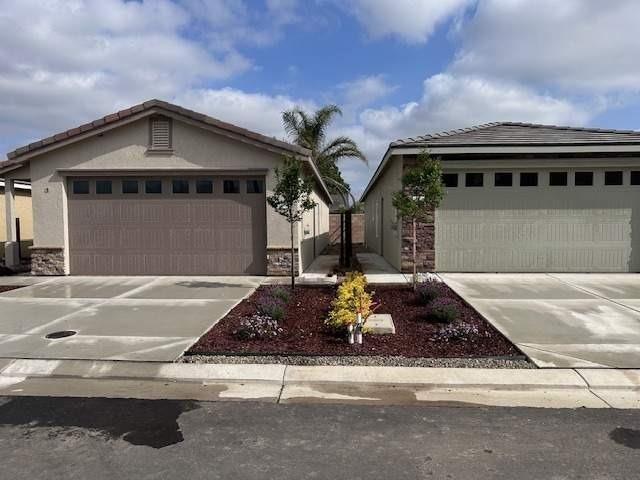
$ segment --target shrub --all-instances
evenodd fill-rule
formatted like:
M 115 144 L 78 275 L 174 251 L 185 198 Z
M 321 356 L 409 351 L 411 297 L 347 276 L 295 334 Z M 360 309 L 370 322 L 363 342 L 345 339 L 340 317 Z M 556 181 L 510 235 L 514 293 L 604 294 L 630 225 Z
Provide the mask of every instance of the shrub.
M 285 304 L 289 302 L 290 300 L 290 293 L 287 289 L 280 287 L 276 287 L 271 291 L 271 295 Z
M 284 317 L 285 313 L 285 306 L 283 302 L 279 299 L 271 296 L 267 296 L 259 301 L 257 305 L 257 309 L 259 314 L 269 317 L 277 321 L 281 321 Z
M 419 303 L 424 305 L 428 304 L 435 299 L 441 296 L 443 292 L 443 286 L 441 282 L 437 280 L 430 278 L 418 284 L 416 291 L 417 298 Z
M 326 324 L 336 330 L 343 330 L 349 325 L 355 324 L 357 314 L 360 313 L 364 321 L 373 313 L 375 306 L 372 298 L 374 294 L 366 291 L 367 283 L 365 276 L 359 272 L 350 272 L 338 288 L 336 297 L 332 302 L 332 308 L 327 319 Z
M 441 297 L 434 300 L 431 304 L 429 312 L 430 318 L 439 323 L 451 323 L 459 316 L 458 307 L 455 301 L 449 298 Z
M 253 315 L 242 319 L 238 328 L 232 333 L 243 340 L 261 340 L 275 338 L 282 332 L 282 328 L 280 328 L 276 320 L 266 315 L 255 314 Z
M 477 326 L 464 322 L 453 324 L 444 326 L 440 330 L 432 339 L 436 341 L 445 342 L 464 341 L 468 341 L 475 337 L 489 337 L 492 335 L 488 332 L 483 332 L 482 334 Z

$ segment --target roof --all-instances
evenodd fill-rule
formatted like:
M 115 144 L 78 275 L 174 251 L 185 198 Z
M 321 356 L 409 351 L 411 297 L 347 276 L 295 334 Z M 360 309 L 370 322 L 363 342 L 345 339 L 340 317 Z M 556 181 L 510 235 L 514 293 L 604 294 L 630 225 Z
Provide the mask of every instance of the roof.
M 14 184 L 14 188 L 17 190 L 26 190 L 30 191 L 31 189 L 31 184 L 27 182 L 19 181 L 15 181 Z M 5 181 L 2 179 L 0 179 L 0 188 L 4 189 L 5 185 Z
M 153 99 L 111 114 L 90 122 L 53 135 L 13 150 L 7 154 L 7 161 L 0 163 L 0 173 L 7 172 L 20 167 L 33 157 L 50 150 L 101 132 L 105 129 L 115 127 L 122 123 L 157 113 L 165 113 L 169 115 L 182 117 L 201 124 L 205 127 L 212 127 L 218 131 L 237 137 L 242 137 L 258 145 L 270 149 L 302 157 L 309 161 L 310 166 L 327 197 L 330 198 L 330 194 L 315 165 L 310 157 L 311 151 L 305 148 L 258 133 L 246 129 L 171 103 L 156 99 Z
M 105 116 L 88 123 L 81 125 L 18 148 L 7 154 L 8 160 L 17 160 L 22 156 L 73 138 L 96 130 L 150 110 L 164 110 L 229 132 L 243 136 L 266 145 L 270 145 L 294 154 L 308 156 L 310 151 L 302 147 L 272 138 L 237 126 L 191 110 L 186 109 L 177 105 L 156 99 L 153 99 L 131 107 Z
M 361 196 L 361 202 L 378 180 L 393 153 L 402 154 L 417 153 L 425 148 L 436 155 L 459 154 L 491 155 L 497 153 L 518 155 L 532 153 L 558 154 L 575 152 L 586 153 L 606 152 L 611 154 L 632 152 L 640 156 L 640 131 L 574 127 L 515 122 L 494 122 L 462 129 L 454 130 L 397 140 L 390 144 L 382 160 Z
M 391 147 L 402 147 L 406 146 L 417 147 L 446 146 L 472 146 L 551 145 L 625 144 L 640 144 L 640 131 L 587 128 L 512 122 L 495 122 L 463 129 L 455 130 L 398 140 L 390 144 Z

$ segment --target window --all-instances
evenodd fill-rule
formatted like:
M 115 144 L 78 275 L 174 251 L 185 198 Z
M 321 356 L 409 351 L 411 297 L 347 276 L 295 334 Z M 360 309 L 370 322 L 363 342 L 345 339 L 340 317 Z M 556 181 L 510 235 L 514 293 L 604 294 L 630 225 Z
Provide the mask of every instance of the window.
M 139 191 L 138 181 L 136 180 L 123 180 L 122 183 L 122 193 L 125 194 L 137 194 Z
M 567 172 L 549 172 L 549 186 L 566 186 L 568 183 L 568 176 Z
M 575 172 L 575 185 L 578 186 L 588 186 L 593 185 L 593 172 Z
M 96 183 L 96 193 L 99 194 L 111 194 L 112 192 L 112 181 L 110 180 L 97 180 Z
M 72 186 L 73 195 L 74 194 L 89 194 L 89 181 L 87 180 L 74 180 Z
M 174 179 L 172 182 L 172 190 L 174 194 L 188 194 L 189 192 L 189 181 L 184 179 Z
M 606 171 L 605 174 L 605 185 L 622 185 L 623 183 L 623 172 L 621 171 Z
M 154 117 L 150 119 L 150 143 L 149 147 L 151 150 L 166 151 L 171 150 L 172 146 L 172 128 L 171 119 L 164 117 Z
M 536 172 L 521 172 L 520 175 L 520 186 L 524 187 L 537 186 L 538 184 L 538 173 Z
M 263 180 L 248 180 L 246 181 L 247 193 L 250 194 L 260 194 L 264 192 Z
M 149 180 L 145 181 L 145 193 L 150 194 L 161 194 L 162 192 L 162 182 L 159 180 Z
M 631 171 L 630 180 L 630 184 L 633 185 L 640 185 L 640 171 Z
M 208 194 L 213 193 L 213 181 L 211 180 L 202 180 L 202 179 L 196 181 L 196 192 L 200 194 Z
M 240 181 L 238 180 L 224 180 L 223 183 L 223 191 L 225 194 L 234 193 L 240 193 Z
M 494 181 L 496 187 L 508 187 L 512 186 L 512 173 L 510 172 L 496 172 L 494 178 L 495 183 Z
M 445 187 L 452 188 L 458 187 L 458 174 L 456 173 L 446 173 L 442 175 L 442 180 Z
M 483 185 L 483 173 L 477 173 L 473 172 L 475 173 L 466 173 L 465 176 L 465 186 L 468 187 L 482 187 Z

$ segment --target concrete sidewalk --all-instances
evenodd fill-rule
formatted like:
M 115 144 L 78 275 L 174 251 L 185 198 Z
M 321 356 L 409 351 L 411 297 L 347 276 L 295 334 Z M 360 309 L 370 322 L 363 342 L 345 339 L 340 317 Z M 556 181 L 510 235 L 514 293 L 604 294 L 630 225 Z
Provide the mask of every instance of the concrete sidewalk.
M 396 405 L 519 406 L 553 408 L 640 408 L 640 370 L 617 370 L 565 369 L 545 370 L 378 367 L 314 367 L 275 365 L 187 364 L 145 362 L 38 360 L 0 360 L 0 396 L 61 396 L 156 399 L 227 400 L 250 400 L 277 403 L 334 403 Z

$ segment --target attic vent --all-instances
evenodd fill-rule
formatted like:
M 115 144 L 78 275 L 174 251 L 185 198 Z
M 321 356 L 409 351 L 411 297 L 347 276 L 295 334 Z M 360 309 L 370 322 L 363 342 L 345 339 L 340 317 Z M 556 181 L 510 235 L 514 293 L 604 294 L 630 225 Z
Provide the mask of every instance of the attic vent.
M 172 130 L 171 119 L 164 117 L 153 117 L 150 121 L 150 144 L 149 148 L 152 150 L 171 150 L 172 146 Z

